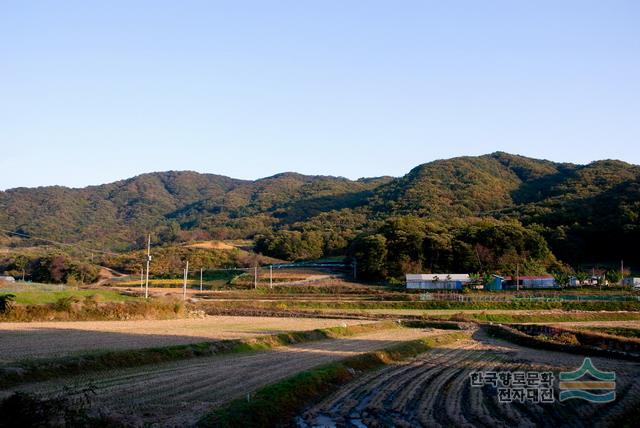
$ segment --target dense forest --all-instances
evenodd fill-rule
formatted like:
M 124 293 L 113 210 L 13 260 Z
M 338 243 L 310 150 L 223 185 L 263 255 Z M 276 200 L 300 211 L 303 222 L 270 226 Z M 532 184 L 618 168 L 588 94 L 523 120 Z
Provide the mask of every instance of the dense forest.
M 0 192 L 0 229 L 117 251 L 143 249 L 145 234 L 152 233 L 154 245 L 208 239 L 255 239 L 257 252 L 280 259 L 297 260 L 346 255 L 358 259 L 364 276 L 393 277 L 409 270 L 484 272 L 509 272 L 516 264 L 529 273 L 542 273 L 587 263 L 604 263 L 624 259 L 630 264 L 640 262 L 637 246 L 640 239 L 640 167 L 619 161 L 597 161 L 587 165 L 557 163 L 498 152 L 489 155 L 439 160 L 418 166 L 401 178 L 382 177 L 353 180 L 337 177 L 285 173 L 254 181 L 190 172 L 167 172 L 146 174 L 118 182 L 76 190 L 62 187 L 20 188 Z M 33 241 L 3 237 L 4 246 L 33 245 Z

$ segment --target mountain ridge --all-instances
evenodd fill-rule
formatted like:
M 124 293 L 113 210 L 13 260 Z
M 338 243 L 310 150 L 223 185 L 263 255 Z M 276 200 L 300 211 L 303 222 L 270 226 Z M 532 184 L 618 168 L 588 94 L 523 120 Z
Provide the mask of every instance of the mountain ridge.
M 498 219 L 514 218 L 526 225 L 539 225 L 553 248 L 565 258 L 573 252 L 557 237 L 565 235 L 564 242 L 581 242 L 585 245 L 602 244 L 602 236 L 593 242 L 585 238 L 605 229 L 614 244 L 628 245 L 638 237 L 640 202 L 640 166 L 617 160 L 599 160 L 584 165 L 536 159 L 499 151 L 481 156 L 466 156 L 437 160 L 418 165 L 401 177 L 366 177 L 355 180 L 327 175 L 306 175 L 293 172 L 285 172 L 254 180 L 243 180 L 216 174 L 188 171 L 166 171 L 147 173 L 105 184 L 74 188 L 59 186 L 22 187 L 0 191 L 0 228 L 67 242 L 83 242 L 115 250 L 139 249 L 147 233 L 152 233 L 154 242 L 163 243 L 202 238 L 251 238 L 280 231 L 320 232 L 325 242 L 333 241 L 326 253 L 342 252 L 358 234 L 375 228 L 390 218 L 409 215 L 449 223 L 457 219 L 491 217 Z M 20 240 L 5 238 L 11 245 L 20 245 Z

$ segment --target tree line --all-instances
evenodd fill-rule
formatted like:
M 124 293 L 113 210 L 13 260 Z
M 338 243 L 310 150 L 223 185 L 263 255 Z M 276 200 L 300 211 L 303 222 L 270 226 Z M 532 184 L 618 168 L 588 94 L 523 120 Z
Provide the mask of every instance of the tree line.
M 399 278 L 408 272 L 465 272 L 513 275 L 518 271 L 521 275 L 537 275 L 552 272 L 569 272 L 570 268 L 556 259 L 542 235 L 540 227 L 532 226 L 527 227 L 515 220 L 477 219 L 457 219 L 449 223 L 410 215 L 392 217 L 367 230 L 358 232 L 348 231 L 338 240 L 331 233 L 312 230 L 293 231 L 285 230 L 259 236 L 256 241 L 256 251 L 275 257 L 291 260 L 313 259 L 336 254 L 341 252 L 356 261 L 358 273 L 362 278 L 373 279 Z
M 97 281 L 99 277 L 99 267 L 90 263 L 73 258 L 68 255 L 60 253 L 52 253 L 43 255 L 31 255 L 19 254 L 6 257 L 0 259 L 0 272 L 21 279 L 24 275 L 25 280 L 36 282 L 60 284 L 93 283 Z

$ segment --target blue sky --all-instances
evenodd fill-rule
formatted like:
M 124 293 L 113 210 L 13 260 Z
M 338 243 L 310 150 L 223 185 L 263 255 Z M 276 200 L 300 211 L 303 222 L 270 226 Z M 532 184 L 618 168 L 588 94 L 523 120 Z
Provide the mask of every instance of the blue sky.
M 40 1 L 4 0 L 0 4 L 0 188 L 57 184 L 75 186 L 103 183 L 151 171 L 186 169 L 254 179 L 284 171 L 348 176 L 401 175 L 418 164 L 441 158 L 489 153 L 498 150 L 561 161 L 584 163 L 600 158 L 616 158 L 640 164 L 640 2 L 636 1 L 302 1 Z

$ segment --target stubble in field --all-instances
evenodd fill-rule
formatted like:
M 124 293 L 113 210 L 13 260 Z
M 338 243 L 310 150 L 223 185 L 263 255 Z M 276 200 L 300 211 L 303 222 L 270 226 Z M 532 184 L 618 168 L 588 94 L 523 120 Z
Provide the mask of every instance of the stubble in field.
M 122 370 L 117 370 L 90 375 L 24 385 L 6 392 L 21 391 L 51 397 L 61 394 L 69 395 L 89 389 L 95 392 L 91 397 L 95 407 L 107 414 L 134 425 L 149 423 L 159 426 L 190 426 L 208 411 L 233 399 L 243 397 L 263 386 L 276 382 L 299 372 L 347 357 L 384 348 L 398 343 L 436 334 L 442 334 L 443 330 L 396 328 L 342 339 L 328 340 L 276 348 L 263 352 L 202 358 Z
M 200 319 L 147 320 L 129 321 L 36 322 L 26 323 L 0 323 L 0 364 L 26 358 L 53 357 L 88 351 L 134 349 L 194 343 L 224 339 L 231 339 L 272 334 L 288 331 L 302 331 L 343 325 L 363 324 L 362 320 L 306 318 L 210 316 Z
M 636 384 L 640 376 L 640 365 L 626 361 L 593 358 L 594 363 L 600 370 L 617 372 L 617 401 L 607 404 L 593 404 L 578 400 L 547 404 L 515 403 L 503 404 L 498 402 L 495 389 L 470 387 L 469 374 L 473 371 L 551 371 L 556 374 L 562 370 L 574 370 L 582 364 L 583 356 L 530 349 L 488 337 L 480 331 L 471 339 L 444 346 L 401 364 L 375 372 L 347 385 L 328 398 L 308 409 L 299 419 L 303 427 L 327 424 L 334 426 L 426 426 L 568 426 L 605 426 L 640 400 L 640 387 Z

